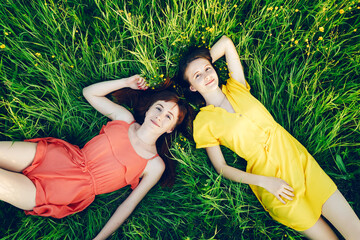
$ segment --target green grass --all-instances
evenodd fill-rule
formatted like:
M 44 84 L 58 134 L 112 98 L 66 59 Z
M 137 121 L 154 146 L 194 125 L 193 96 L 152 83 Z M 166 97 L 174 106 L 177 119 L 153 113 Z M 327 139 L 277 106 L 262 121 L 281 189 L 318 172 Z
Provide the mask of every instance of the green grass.
M 81 146 L 97 134 L 107 120 L 88 105 L 81 94 L 82 88 L 96 82 L 129 76 L 138 73 L 146 77 L 152 88 L 160 85 L 166 76 L 173 77 L 177 70 L 177 62 L 185 47 L 191 45 L 211 46 L 224 33 L 233 40 L 243 62 L 246 77 L 252 88 L 252 92 L 269 110 L 277 121 L 302 143 L 337 184 L 356 212 L 360 216 L 360 147 L 359 113 L 360 93 L 360 1 L 308 1 L 304 0 L 290 1 L 230 1 L 226 0 L 194 1 L 82 1 L 78 0 L 48 1 L 30 1 L 0 0 L 0 140 L 21 140 L 29 138 L 53 136 Z M 176 185 L 171 189 L 154 187 L 129 218 L 109 239 L 302 239 L 296 232 L 273 221 L 263 209 L 247 185 L 232 182 L 218 175 L 210 163 L 204 150 L 195 150 L 193 142 L 179 137 L 171 149 L 178 163 Z M 0 239 L 91 239 L 101 229 L 117 207 L 130 192 L 128 187 L 113 193 L 97 196 L 95 202 L 83 212 L 61 219 L 25 216 L 23 212 L 5 203 L 0 202 Z M 228 163 L 244 170 L 246 162 L 227 149 L 223 149 Z M 225 81 L 227 74 L 225 62 L 222 58 L 216 64 L 221 79 Z

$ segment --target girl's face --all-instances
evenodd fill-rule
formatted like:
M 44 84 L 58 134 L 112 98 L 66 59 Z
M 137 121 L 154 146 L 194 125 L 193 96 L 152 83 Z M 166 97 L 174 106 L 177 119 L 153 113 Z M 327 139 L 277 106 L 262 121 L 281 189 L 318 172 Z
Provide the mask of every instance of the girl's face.
M 185 78 L 187 78 L 190 85 L 190 90 L 193 91 L 197 91 L 202 94 L 215 89 L 218 87 L 218 77 L 216 72 L 212 65 L 208 60 L 203 58 L 200 58 L 195 60 L 188 64 L 188 65 L 185 72 Z
M 161 133 L 162 134 L 166 132 L 167 133 L 168 133 L 172 132 L 175 127 L 178 120 L 179 113 L 179 109 L 178 104 L 170 101 L 166 101 L 160 100 L 154 103 L 149 109 L 146 113 L 144 123 L 148 125 L 157 132 Z

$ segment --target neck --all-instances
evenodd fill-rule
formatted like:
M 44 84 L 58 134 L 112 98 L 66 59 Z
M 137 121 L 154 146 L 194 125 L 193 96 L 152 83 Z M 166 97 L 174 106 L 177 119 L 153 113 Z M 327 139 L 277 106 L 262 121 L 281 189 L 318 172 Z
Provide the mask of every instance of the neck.
M 215 107 L 219 107 L 226 97 L 224 93 L 223 93 L 219 87 L 217 87 L 217 88 L 210 92 L 205 93 L 201 94 L 204 98 L 206 102 L 206 105 L 214 105 Z
M 135 133 L 138 138 L 146 145 L 151 146 L 155 146 L 157 140 L 160 136 L 159 134 L 155 133 L 149 129 L 145 129 L 147 128 L 143 125 L 142 125 L 137 129 L 135 129 Z

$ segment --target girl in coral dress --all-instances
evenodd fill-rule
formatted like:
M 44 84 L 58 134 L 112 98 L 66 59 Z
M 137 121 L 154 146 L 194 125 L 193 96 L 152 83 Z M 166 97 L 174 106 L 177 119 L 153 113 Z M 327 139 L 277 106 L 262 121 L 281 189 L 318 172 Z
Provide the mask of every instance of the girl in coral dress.
M 312 239 L 337 239 L 336 235 L 322 217 L 327 218 L 339 231 L 346 239 L 359 239 L 360 233 L 360 221 L 348 203 L 332 181 L 303 146 L 281 126 L 277 123 L 263 105 L 250 94 L 250 87 L 246 81 L 240 60 L 233 42 L 228 37 L 224 36 L 209 50 L 205 48 L 191 48 L 180 62 L 178 79 L 182 85 L 191 91 L 200 93 L 206 103 L 205 107 L 201 108 L 193 124 L 193 133 L 197 148 L 205 148 L 209 157 L 217 172 L 227 178 L 239 182 L 249 184 L 252 190 L 265 209 L 275 220 L 300 232 Z M 220 145 L 224 145 L 236 153 L 247 161 L 247 172 L 228 166 L 221 151 Z M 218 85 L 218 76 L 211 63 L 225 55 L 230 75 L 230 79 L 221 89 Z
M 158 152 L 157 147 L 164 149 L 165 137 L 181 124 L 187 112 L 187 108 L 174 92 L 163 91 L 147 96 L 145 106 L 140 106 L 144 110 L 139 110 L 140 124 L 135 121 L 133 114 L 123 107 L 111 101 L 105 97 L 109 93 L 122 88 L 130 88 L 136 90 L 144 90 L 148 88 L 145 81 L 142 77 L 137 75 L 127 78 L 97 83 L 83 89 L 83 93 L 88 102 L 98 111 L 111 119 L 101 130 L 99 134 L 89 141 L 82 149 L 65 141 L 54 138 L 41 138 L 28 140 L 24 142 L 0 142 L 0 199 L 24 210 L 27 214 L 60 218 L 83 210 L 93 201 L 96 195 L 114 191 L 130 184 L 133 191 L 119 207 L 95 239 L 105 239 L 121 225 L 151 188 L 157 183 L 162 176 L 164 171 L 169 173 L 170 167 L 165 164 L 169 160 L 166 156 L 160 157 L 164 152 Z M 174 177 L 171 173 L 166 176 Z

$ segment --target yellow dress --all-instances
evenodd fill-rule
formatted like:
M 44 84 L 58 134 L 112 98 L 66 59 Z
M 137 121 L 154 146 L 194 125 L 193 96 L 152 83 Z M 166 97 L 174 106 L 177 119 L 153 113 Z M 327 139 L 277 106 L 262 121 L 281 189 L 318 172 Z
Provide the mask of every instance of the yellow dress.
M 225 146 L 236 153 L 247 161 L 246 171 L 254 174 L 281 178 L 289 184 L 294 190 L 295 198 L 291 201 L 286 200 L 286 204 L 281 203 L 275 196 L 263 188 L 250 184 L 252 190 L 270 216 L 281 223 L 298 231 L 303 231 L 313 226 L 320 217 L 322 205 L 338 189 L 334 183 L 308 152 L 305 147 L 276 122 L 271 115 L 259 101 L 251 95 L 249 85 L 245 86 L 230 77 L 222 89 L 236 113 L 229 113 L 225 109 L 209 105 L 201 109 L 194 121 L 194 138 L 197 148 L 204 148 L 219 145 Z

